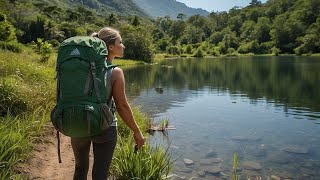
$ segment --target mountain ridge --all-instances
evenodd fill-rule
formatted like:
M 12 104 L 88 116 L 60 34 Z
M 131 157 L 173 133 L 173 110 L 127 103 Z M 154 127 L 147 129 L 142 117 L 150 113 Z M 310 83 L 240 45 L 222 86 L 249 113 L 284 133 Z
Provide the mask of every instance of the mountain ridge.
M 208 16 L 210 13 L 207 11 L 203 9 L 199 8 L 192 8 L 181 2 L 179 2 L 175 0 L 160 0 L 162 1 L 154 0 L 131 0 L 138 6 L 142 9 L 143 9 L 145 13 L 154 18 L 168 15 L 172 18 L 174 19 L 178 16 L 177 15 L 181 13 L 190 16 L 197 14 L 204 16 Z

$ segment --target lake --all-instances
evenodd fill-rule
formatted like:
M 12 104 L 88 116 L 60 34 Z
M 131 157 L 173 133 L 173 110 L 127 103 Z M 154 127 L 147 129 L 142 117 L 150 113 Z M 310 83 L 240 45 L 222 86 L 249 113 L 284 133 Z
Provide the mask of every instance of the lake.
M 168 131 L 166 135 L 157 132 L 151 138 L 152 143 L 164 145 L 170 143 L 173 159 L 178 158 L 174 165 L 174 173 L 179 176 L 188 178 L 197 177 L 204 179 L 231 179 L 234 152 L 236 152 L 239 158 L 238 172 L 243 180 L 248 177 L 260 176 L 264 179 L 273 176 L 295 179 L 320 179 L 320 57 L 265 57 L 193 58 L 181 58 L 164 60 L 157 64 L 125 67 L 127 97 L 132 105 L 141 105 L 141 110 L 157 122 L 165 118 L 169 119 L 169 124 L 175 126 L 176 130 Z M 193 161 L 190 165 L 186 165 L 185 158 Z

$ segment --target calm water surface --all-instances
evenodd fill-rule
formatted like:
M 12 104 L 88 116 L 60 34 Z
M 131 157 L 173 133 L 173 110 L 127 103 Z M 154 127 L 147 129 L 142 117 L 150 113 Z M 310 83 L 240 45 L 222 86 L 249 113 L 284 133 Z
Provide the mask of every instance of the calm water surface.
M 237 151 L 239 158 L 239 172 L 242 178 L 249 176 L 260 176 L 264 179 L 273 175 L 283 178 L 302 179 L 320 179 L 320 57 L 243 57 L 239 58 L 187 59 L 175 59 L 165 60 L 158 64 L 125 68 L 127 95 L 131 104 L 141 106 L 142 110 L 157 122 L 164 118 L 169 118 L 169 123 L 178 129 L 168 132 L 167 137 L 157 132 L 152 139 L 156 143 L 166 143 L 170 140 L 173 157 L 179 157 L 174 166 L 174 173 L 188 178 L 197 177 L 204 179 L 230 179 L 233 160 L 233 153 Z M 208 169 L 219 166 L 222 173 L 208 173 Z M 195 164 L 187 166 L 183 163 L 184 158 L 193 160 Z

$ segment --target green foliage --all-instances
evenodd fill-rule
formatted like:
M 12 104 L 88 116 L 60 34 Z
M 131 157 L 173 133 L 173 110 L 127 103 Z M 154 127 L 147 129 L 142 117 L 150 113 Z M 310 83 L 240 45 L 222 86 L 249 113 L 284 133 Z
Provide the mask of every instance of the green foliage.
M 4 41 L 8 42 L 12 41 L 16 41 L 17 39 L 15 32 L 16 29 L 14 27 L 11 23 L 7 21 L 5 16 L 3 13 L 1 16 L 2 21 L 0 21 L 0 41 Z
M 201 47 L 200 47 L 196 49 L 193 55 L 195 57 L 204 57 L 205 56 L 205 52 L 203 51 Z
M 168 149 L 165 149 L 160 146 L 151 147 L 150 144 L 147 144 L 135 153 L 134 150 L 134 145 L 131 140 L 129 141 L 121 137 L 119 137 L 114 156 L 114 158 L 112 162 L 111 173 L 117 177 L 117 179 L 123 180 L 130 179 L 153 180 L 157 180 L 166 179 L 167 175 L 168 175 L 172 168 L 171 156 L 170 152 L 168 155 Z
M 0 41 L 0 48 L 3 49 L 18 53 L 20 53 L 22 50 L 22 45 L 16 42 L 4 42 Z
M 131 24 L 134 26 L 139 26 L 141 23 L 139 18 L 137 17 L 139 16 L 134 16 L 134 17 Z
M 10 78 L 6 77 L 8 78 L 0 78 L 0 104 L 0 116 L 3 116 L 10 112 L 16 115 L 22 112 L 28 111 L 27 110 L 27 103 L 24 95 L 20 92 L 21 90 L 19 87 L 19 82 L 14 78 Z
M 52 49 L 51 47 L 52 45 L 46 41 L 45 41 L 41 38 L 37 38 L 37 42 L 33 42 L 35 51 L 36 52 L 39 54 L 40 54 L 41 58 L 40 57 L 40 62 L 45 63 L 47 63 L 49 58 L 50 58 L 51 51 Z
M 182 43 L 180 44 L 193 44 L 197 43 L 202 42 L 202 38 L 204 37 L 204 34 L 202 30 L 198 27 L 192 26 L 194 25 L 190 25 L 188 26 L 187 26 L 182 37 L 181 38 L 180 42 Z
M 166 50 L 168 54 L 171 54 L 176 55 L 180 54 L 180 50 L 178 46 L 168 46 Z
M 192 46 L 189 44 L 187 45 L 186 45 L 185 49 L 185 53 L 190 54 L 192 54 L 193 50 Z
M 139 26 L 140 27 L 134 27 L 129 25 L 125 25 L 120 28 L 120 32 L 121 32 L 124 43 L 125 47 L 126 45 L 125 56 L 123 57 L 130 59 L 138 60 L 142 60 L 146 62 L 151 62 L 154 50 L 153 51 L 152 44 L 152 40 L 151 36 L 148 31 L 144 28 Z
M 13 178 L 12 174 L 15 174 L 15 167 L 24 160 L 28 156 L 32 149 L 32 143 L 43 133 L 42 129 L 44 125 L 47 121 L 48 111 L 47 109 L 38 108 L 35 112 L 28 115 L 10 116 L 8 113 L 5 117 L 0 117 L 0 139 L 1 143 L 0 148 L 0 167 L 0 179 L 9 179 Z
M 146 5 L 151 6 L 164 4 L 155 1 L 135 0 L 138 6 L 131 1 L 122 0 L 109 2 L 92 0 L 56 0 L 54 4 L 48 1 L 16 1 L 12 4 L 8 1 L 2 2 L 1 11 L 6 13 L 0 15 L 0 41 L 17 41 L 26 44 L 41 38 L 56 46 L 66 38 L 79 35 L 88 35 L 107 25 L 120 28 L 126 47 L 125 58 L 138 59 L 150 62 L 155 50 L 163 53 L 169 46 L 182 46 L 206 42 L 213 46 L 219 46 L 219 53 L 211 47 L 203 50 L 209 54 L 226 54 L 229 48 L 237 49 L 239 53 L 271 53 L 271 48 L 275 47 L 284 53 L 293 53 L 300 54 L 320 52 L 319 37 L 320 18 L 319 1 L 315 0 L 302 0 L 290 1 L 286 0 L 270 1 L 264 4 L 257 0 L 252 1 L 248 7 L 242 8 L 233 7 L 229 12 L 213 12 L 207 17 L 196 15 L 187 17 L 188 13 L 180 11 L 173 16 L 158 17 L 154 20 L 147 18 L 138 7 Z M 192 54 L 189 48 L 187 54 Z M 181 47 L 178 53 L 182 53 Z M 127 42 L 125 36 L 129 38 Z
M 273 47 L 272 46 L 271 51 L 273 55 L 278 56 L 281 52 L 281 50 L 279 48 Z
M 161 38 L 163 39 L 159 39 L 157 42 L 157 45 L 159 49 L 159 50 L 163 52 L 167 50 L 167 47 L 171 44 L 168 38 Z

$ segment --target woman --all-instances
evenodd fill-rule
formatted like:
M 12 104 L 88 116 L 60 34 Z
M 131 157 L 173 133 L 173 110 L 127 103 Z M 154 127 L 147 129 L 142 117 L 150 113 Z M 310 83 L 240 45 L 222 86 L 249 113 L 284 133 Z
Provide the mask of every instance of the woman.
M 104 134 L 88 138 L 71 138 L 71 142 L 75 158 L 75 167 L 74 180 L 78 180 L 87 179 L 87 175 L 89 166 L 89 154 L 91 141 L 93 145 L 94 163 L 92 173 L 92 180 L 107 180 L 110 165 L 117 140 L 117 123 L 115 118 L 114 121 Z M 127 126 L 134 132 L 134 139 L 138 148 L 141 148 L 144 144 L 144 138 L 134 119 L 132 111 L 127 101 L 125 93 L 125 81 L 122 69 L 116 67 L 109 73 L 107 73 L 106 81 L 107 85 L 112 86 L 112 91 L 107 93 L 107 97 L 109 98 L 113 97 L 118 113 Z M 123 57 L 125 47 L 122 43 L 122 39 L 120 35 L 119 31 L 109 27 L 105 27 L 98 32 L 93 34 L 92 36 L 102 39 L 106 43 L 108 52 L 106 59 L 107 63 L 111 63 L 115 57 Z

